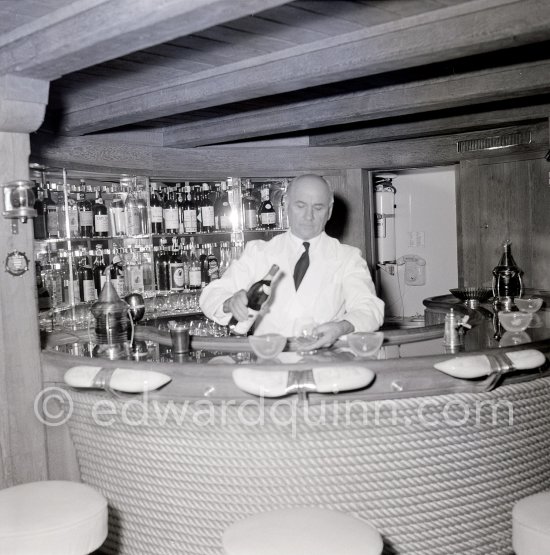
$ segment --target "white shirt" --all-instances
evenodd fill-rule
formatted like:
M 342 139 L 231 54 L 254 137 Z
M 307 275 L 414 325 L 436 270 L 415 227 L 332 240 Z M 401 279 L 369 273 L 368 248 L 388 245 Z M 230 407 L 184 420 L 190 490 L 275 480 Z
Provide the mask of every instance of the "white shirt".
M 288 337 L 296 335 L 296 323 L 303 319 L 313 320 L 317 324 L 345 319 L 353 325 L 356 331 L 375 331 L 383 324 L 384 302 L 376 297 L 373 283 L 366 262 L 357 248 L 345 245 L 323 233 L 308 241 L 310 245 L 309 251 L 310 265 L 297 291 L 293 279 L 294 268 L 304 249 L 302 240 L 287 232 L 267 241 L 249 241 L 241 257 L 233 262 L 220 279 L 212 282 L 204 290 L 200 298 L 200 305 L 205 315 L 223 325 L 228 325 L 231 315 L 223 311 L 223 302 L 240 289 L 247 290 L 255 282 L 265 276 L 273 264 L 277 264 L 280 269 L 272 284 L 272 292 L 267 313 L 256 321 L 255 334 L 278 333 Z

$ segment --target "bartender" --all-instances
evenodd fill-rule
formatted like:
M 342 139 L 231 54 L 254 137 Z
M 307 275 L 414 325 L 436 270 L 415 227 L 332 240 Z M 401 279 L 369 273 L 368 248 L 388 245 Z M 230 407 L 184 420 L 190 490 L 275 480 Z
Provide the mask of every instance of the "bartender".
M 334 197 L 329 185 L 320 175 L 309 174 L 296 177 L 287 188 L 287 202 L 290 231 L 273 237 L 270 241 L 257 240 L 248 242 L 241 257 L 233 261 L 221 278 L 210 283 L 201 294 L 200 306 L 205 315 L 223 325 L 227 325 L 233 315 L 239 322 L 247 319 L 247 289 L 266 274 L 274 263 L 281 269 L 272 283 L 272 293 L 265 311 L 263 309 L 255 325 L 255 334 L 278 333 L 288 337 L 299 335 L 304 322 L 310 322 L 315 339 L 309 348 L 314 349 L 331 346 L 340 336 L 356 331 L 376 331 L 383 323 L 384 303 L 376 295 L 368 267 L 357 248 L 340 243 L 337 239 L 329 237 L 324 231 L 333 209 Z

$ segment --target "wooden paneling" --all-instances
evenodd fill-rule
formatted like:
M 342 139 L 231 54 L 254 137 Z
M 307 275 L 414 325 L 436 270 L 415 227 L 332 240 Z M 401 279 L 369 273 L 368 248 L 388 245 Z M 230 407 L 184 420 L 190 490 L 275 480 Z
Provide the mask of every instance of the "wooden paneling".
M 550 191 L 548 185 L 548 164 L 543 158 L 545 151 L 540 151 L 525 157 L 508 157 L 504 159 L 482 159 L 461 162 L 458 187 L 459 253 L 459 274 L 463 286 L 477 286 L 491 284 L 492 270 L 500 258 L 502 242 L 506 239 L 512 240 L 512 253 L 517 263 L 524 271 L 525 286 L 535 288 L 550 289 L 550 278 L 547 261 L 550 256 L 550 220 L 547 215 L 550 204 Z

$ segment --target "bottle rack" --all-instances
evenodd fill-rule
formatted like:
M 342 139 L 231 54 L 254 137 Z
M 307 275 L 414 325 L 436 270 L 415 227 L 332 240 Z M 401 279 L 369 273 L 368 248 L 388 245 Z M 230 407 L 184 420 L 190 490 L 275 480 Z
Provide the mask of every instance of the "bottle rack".
M 40 178 L 42 188 L 48 180 L 59 184 L 57 201 L 64 215 L 63 230 L 71 230 L 69 218 L 75 192 L 71 187 L 80 180 L 85 179 L 86 187 L 82 193 L 86 199 L 93 203 L 96 189 L 103 190 L 101 195 L 108 210 L 112 207 L 114 199 L 119 198 L 125 199 L 124 188 L 138 192 L 145 199 L 147 220 L 146 225 L 147 233 L 128 235 L 112 235 L 113 225 L 109 221 L 109 236 L 74 236 L 40 238 L 36 240 L 35 251 L 50 253 L 60 249 L 67 252 L 69 268 L 68 298 L 63 303 L 63 308 L 75 307 L 81 303 L 75 294 L 75 280 L 72 269 L 77 255 L 83 248 L 91 258 L 98 244 L 102 247 L 105 265 L 111 264 L 116 251 L 139 251 L 153 270 L 153 279 L 145 296 L 150 297 L 165 291 L 158 291 L 154 269 L 154 253 L 164 239 L 169 248 L 174 239 L 198 248 L 214 243 L 216 245 L 221 242 L 244 246 L 247 240 L 258 239 L 268 240 L 277 234 L 285 231 L 281 202 L 286 188 L 286 179 L 254 179 L 228 178 L 229 202 L 232 208 L 231 229 L 202 232 L 151 233 L 151 184 L 160 182 L 164 186 L 168 187 L 177 183 L 186 186 L 197 185 L 199 181 L 180 181 L 161 179 L 154 180 L 141 176 L 114 176 L 76 172 L 70 172 L 64 169 L 46 169 L 34 176 Z M 261 188 L 269 187 L 274 211 L 278 210 L 276 219 L 269 229 L 258 227 L 250 229 L 249 221 L 245 221 L 243 210 L 243 196 L 248 193 L 253 199 L 257 207 L 261 206 Z M 220 260 L 219 245 L 214 251 Z M 196 289 L 184 291 L 196 293 Z

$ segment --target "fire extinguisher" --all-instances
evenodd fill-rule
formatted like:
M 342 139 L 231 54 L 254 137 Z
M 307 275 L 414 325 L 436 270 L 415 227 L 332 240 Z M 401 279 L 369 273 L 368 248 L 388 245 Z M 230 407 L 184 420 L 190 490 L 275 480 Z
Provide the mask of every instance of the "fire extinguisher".
M 375 177 L 375 212 L 376 228 L 375 232 L 377 251 L 377 258 L 378 264 L 395 264 L 396 260 L 395 219 L 395 196 L 396 190 L 391 181 L 396 174 L 377 174 Z

